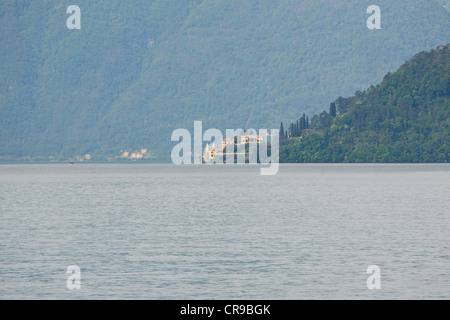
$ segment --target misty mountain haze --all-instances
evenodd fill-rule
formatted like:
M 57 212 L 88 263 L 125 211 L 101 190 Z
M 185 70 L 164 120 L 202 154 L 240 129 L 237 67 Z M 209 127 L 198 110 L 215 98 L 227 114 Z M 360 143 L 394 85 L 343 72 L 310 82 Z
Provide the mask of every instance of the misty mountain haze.
M 330 102 L 341 96 L 348 96 L 380 82 L 388 71 L 393 71 L 415 54 L 449 42 L 450 13 L 443 7 L 445 1 L 410 0 L 406 1 L 305 0 L 269 1 L 158 0 L 127 3 L 120 1 L 35 1 L 23 0 L 0 2 L 0 59 L 0 156 L 24 157 L 53 156 L 62 159 L 88 153 L 98 157 L 118 155 L 122 149 L 148 148 L 149 152 L 163 158 L 168 156 L 171 146 L 170 135 L 175 128 L 191 129 L 194 120 L 202 120 L 205 127 L 226 128 L 278 128 L 280 120 L 288 122 L 304 112 L 311 114 L 328 108 Z M 367 7 L 373 4 L 381 7 L 381 30 L 370 30 L 366 27 Z M 81 8 L 81 30 L 67 30 L 67 6 L 75 4 Z

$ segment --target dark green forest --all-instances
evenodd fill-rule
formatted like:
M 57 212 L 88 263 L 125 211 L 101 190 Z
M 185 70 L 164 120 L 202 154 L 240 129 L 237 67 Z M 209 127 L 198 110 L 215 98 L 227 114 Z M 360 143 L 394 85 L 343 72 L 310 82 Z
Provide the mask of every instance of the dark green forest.
M 330 104 L 329 110 L 313 116 L 311 121 L 306 121 L 304 116 L 284 129 L 280 158 L 280 162 L 313 162 L 322 163 L 326 162 L 405 163 L 450 162 L 450 44 L 425 52 L 419 53 L 393 73 L 386 74 L 382 82 L 363 91 L 359 91 L 353 96 L 346 98 L 340 97 Z
M 287 123 L 302 113 L 313 114 L 324 109 L 336 97 L 350 95 L 382 81 L 385 74 L 396 69 L 415 54 L 449 42 L 450 12 L 443 7 L 448 0 L 434 0 L 376 1 L 382 11 L 382 30 L 370 30 L 366 27 L 367 9 L 374 2 L 367 0 L 291 0 L 275 1 L 159 0 L 147 1 L 89 0 L 65 1 L 1 0 L 0 9 L 0 160 L 23 159 L 65 159 L 89 153 L 96 160 L 119 155 L 122 150 L 146 149 L 161 160 L 168 159 L 173 145 L 170 140 L 171 133 L 178 128 L 192 129 L 194 120 L 203 121 L 204 127 L 224 130 L 228 128 L 278 128 L 280 120 Z M 67 30 L 67 7 L 73 3 L 81 7 L 81 30 Z M 339 123 L 328 133 L 341 132 Z

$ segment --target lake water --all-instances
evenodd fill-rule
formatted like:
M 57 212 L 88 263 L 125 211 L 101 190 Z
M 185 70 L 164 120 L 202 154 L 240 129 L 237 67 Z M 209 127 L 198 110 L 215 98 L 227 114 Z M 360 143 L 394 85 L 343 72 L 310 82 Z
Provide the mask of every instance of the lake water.
M 38 164 L 32 165 L 0 165 L 0 299 L 289 299 L 450 299 L 450 165 L 352 165 L 282 165 L 276 176 L 260 176 L 258 166 L 184 166 L 145 164 Z M 69 290 L 66 284 L 68 277 L 67 266 L 78 265 L 81 271 L 81 289 Z M 366 284 L 368 277 L 367 268 L 372 265 L 379 265 L 381 289 L 369 290 Z

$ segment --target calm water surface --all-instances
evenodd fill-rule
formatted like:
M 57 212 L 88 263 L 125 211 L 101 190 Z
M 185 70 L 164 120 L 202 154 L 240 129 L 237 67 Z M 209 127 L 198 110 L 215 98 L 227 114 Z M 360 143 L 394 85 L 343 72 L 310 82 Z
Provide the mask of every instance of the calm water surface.
M 450 299 L 450 165 L 282 165 L 277 176 L 260 176 L 258 166 L 188 166 L 129 164 L 44 164 L 40 165 L 0 165 L 0 299 Z M 81 268 L 81 290 L 67 290 L 67 268 L 72 264 Z M 366 285 L 369 265 L 378 265 L 381 270 L 381 290 L 369 290 Z

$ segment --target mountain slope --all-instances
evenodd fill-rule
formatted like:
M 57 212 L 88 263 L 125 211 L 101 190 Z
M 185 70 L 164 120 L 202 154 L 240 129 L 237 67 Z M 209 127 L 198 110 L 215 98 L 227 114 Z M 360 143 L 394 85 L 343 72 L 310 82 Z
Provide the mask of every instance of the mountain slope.
M 431 51 L 419 53 L 392 74 L 387 74 L 379 85 L 370 88 L 365 92 L 349 98 L 337 100 L 335 103 L 347 104 L 349 111 L 334 118 L 320 129 L 317 124 L 314 130 L 300 140 L 290 139 L 285 140 L 280 159 L 285 162 L 450 162 L 450 44 Z M 330 118 L 329 114 L 323 113 L 320 118 Z
M 205 128 L 215 127 L 220 129 L 246 127 L 275 128 L 279 119 L 290 119 L 300 112 L 313 112 L 322 109 L 334 96 L 347 95 L 380 81 L 385 73 L 396 68 L 415 53 L 448 42 L 449 14 L 439 3 L 420 0 L 398 1 L 377 1 L 382 10 L 382 30 L 368 30 L 366 25 L 368 1 L 344 0 L 229 1 L 199 0 L 180 1 L 170 0 L 141 1 L 126 4 L 119 1 L 77 1 L 82 13 L 82 30 L 67 30 L 66 25 L 68 1 L 62 2 L 21 0 L 0 2 L 1 47 L 0 52 L 0 156 L 57 156 L 64 158 L 78 154 L 117 155 L 121 150 L 145 147 L 162 157 L 168 156 L 171 146 L 170 135 L 175 128 L 191 129 L 194 120 L 203 120 Z

